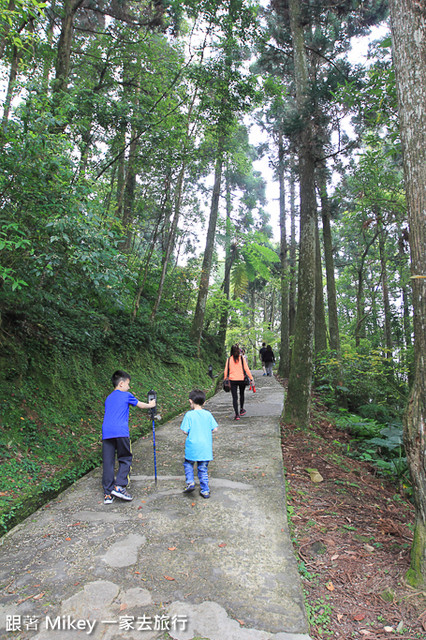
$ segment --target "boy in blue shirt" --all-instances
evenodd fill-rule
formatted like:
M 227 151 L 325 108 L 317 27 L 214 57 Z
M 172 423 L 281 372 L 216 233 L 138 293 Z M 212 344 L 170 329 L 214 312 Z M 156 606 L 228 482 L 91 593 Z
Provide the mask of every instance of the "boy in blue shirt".
M 111 504 L 116 496 L 129 502 L 133 499 L 126 489 L 128 483 L 132 459 L 132 455 L 129 432 L 129 407 L 132 405 L 142 409 L 149 409 L 155 407 L 155 399 L 148 403 L 141 402 L 129 391 L 131 376 L 122 370 L 116 370 L 112 376 L 112 384 L 115 390 L 105 399 L 105 412 L 102 427 L 102 444 L 103 474 L 102 481 L 104 492 L 104 504 Z M 116 455 L 119 466 L 116 478 L 114 476 L 115 461 Z
M 206 398 L 204 391 L 195 389 L 189 393 L 189 401 L 191 410 L 186 413 L 180 427 L 182 431 L 186 434 L 184 467 L 186 479 L 186 486 L 183 493 L 189 493 L 195 490 L 194 475 L 194 465 L 197 461 L 197 469 L 200 486 L 200 495 L 204 498 L 210 498 L 208 478 L 208 462 L 213 459 L 212 433 L 217 431 L 218 424 L 210 412 L 202 408 Z

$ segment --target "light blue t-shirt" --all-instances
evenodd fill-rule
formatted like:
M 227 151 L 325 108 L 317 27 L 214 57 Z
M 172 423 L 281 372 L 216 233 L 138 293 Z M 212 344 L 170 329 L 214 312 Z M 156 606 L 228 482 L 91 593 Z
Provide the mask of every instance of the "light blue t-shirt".
M 128 391 L 122 391 L 116 389 L 105 399 L 105 411 L 102 429 L 102 440 L 106 439 L 120 437 L 129 437 L 129 405 L 138 405 L 138 399 Z
M 211 413 L 204 409 L 191 410 L 186 413 L 180 426 L 181 430 L 188 434 L 185 443 L 185 459 L 195 461 L 208 461 L 213 460 L 212 431 L 219 426 Z

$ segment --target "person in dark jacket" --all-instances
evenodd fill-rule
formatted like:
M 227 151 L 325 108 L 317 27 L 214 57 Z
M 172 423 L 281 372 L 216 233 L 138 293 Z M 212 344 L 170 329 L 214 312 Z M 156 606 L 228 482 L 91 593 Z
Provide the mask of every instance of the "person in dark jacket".
M 272 376 L 272 371 L 273 363 L 275 363 L 275 358 L 274 353 L 270 345 L 267 345 L 266 349 L 263 355 L 263 361 L 265 365 L 266 371 L 266 375 L 268 376 Z
M 266 343 L 264 342 L 263 341 L 261 349 L 259 350 L 259 354 L 261 361 L 263 373 L 263 376 L 267 375 L 266 374 L 266 369 L 263 356 L 266 350 Z

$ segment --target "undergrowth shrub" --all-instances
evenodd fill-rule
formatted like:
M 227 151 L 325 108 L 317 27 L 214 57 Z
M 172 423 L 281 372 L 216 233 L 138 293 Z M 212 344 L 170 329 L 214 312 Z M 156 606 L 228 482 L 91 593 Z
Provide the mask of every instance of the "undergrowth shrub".
M 364 418 L 341 409 L 334 417 L 336 426 L 354 436 L 347 446 L 346 454 L 369 463 L 374 467 L 378 475 L 386 476 L 396 482 L 411 496 L 411 490 L 407 460 L 404 448 L 402 423 L 398 422 L 383 424 L 373 419 Z

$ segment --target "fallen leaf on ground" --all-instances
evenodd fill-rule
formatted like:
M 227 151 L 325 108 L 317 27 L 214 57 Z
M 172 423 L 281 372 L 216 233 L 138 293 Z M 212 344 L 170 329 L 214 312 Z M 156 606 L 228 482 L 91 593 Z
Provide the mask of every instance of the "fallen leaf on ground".
M 227 545 L 227 544 L 223 542 L 218 545 L 220 547 L 226 547 Z
M 164 575 L 164 577 L 166 580 L 173 581 L 175 580 L 175 578 L 168 576 Z
M 334 591 L 335 588 L 332 582 L 328 582 L 325 586 L 326 586 L 326 588 L 330 591 Z
M 353 617 L 354 620 L 360 621 L 364 620 L 365 616 L 365 614 L 361 613 L 357 613 L 359 614 L 355 614 Z
M 176 547 L 174 546 L 172 547 L 168 547 L 168 550 L 172 551 L 176 550 Z

